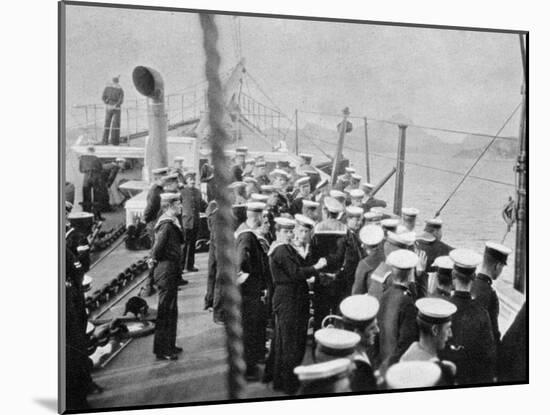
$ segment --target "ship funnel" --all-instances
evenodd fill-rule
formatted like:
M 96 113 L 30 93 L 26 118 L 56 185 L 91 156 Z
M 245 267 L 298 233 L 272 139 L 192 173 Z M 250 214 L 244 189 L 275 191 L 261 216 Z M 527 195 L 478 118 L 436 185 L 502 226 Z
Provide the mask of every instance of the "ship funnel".
M 168 129 L 167 116 L 164 103 L 164 83 L 160 73 L 151 68 L 143 66 L 138 66 L 134 68 L 132 76 L 135 87 L 141 94 L 149 98 L 147 106 L 149 127 L 149 136 L 146 140 L 143 175 L 143 180 L 150 181 L 151 177 L 151 170 L 168 166 L 167 141 L 167 133 Z

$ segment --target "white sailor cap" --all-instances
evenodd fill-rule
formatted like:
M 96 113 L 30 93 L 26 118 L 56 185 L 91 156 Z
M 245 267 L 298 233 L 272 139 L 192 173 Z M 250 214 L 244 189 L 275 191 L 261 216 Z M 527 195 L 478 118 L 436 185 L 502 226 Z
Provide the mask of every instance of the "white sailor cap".
M 355 173 L 354 172 L 351 176 L 352 180 L 356 181 L 360 181 L 362 180 L 362 176 Z
M 399 224 L 399 220 L 397 219 L 385 219 L 381 220 L 381 225 L 384 229 L 389 230 L 393 229 L 395 230 Z
M 448 256 L 440 256 L 436 258 L 435 259 L 432 264 L 433 266 L 438 268 L 439 269 L 452 270 L 454 264 L 450 257 Z
M 346 198 L 346 194 L 343 192 L 338 190 L 332 189 L 329 193 L 330 197 L 337 199 L 344 199 Z
M 328 185 L 329 181 L 327 178 L 323 178 L 318 182 L 316 186 L 316 190 L 320 189 L 325 186 Z
M 384 237 L 384 231 L 380 226 L 376 225 L 367 225 L 360 229 L 359 238 L 364 245 L 369 246 L 375 246 L 379 244 L 383 241 Z
M 349 217 L 362 217 L 364 212 L 364 211 L 361 207 L 355 206 L 349 206 L 347 207 L 346 208 L 346 215 Z
M 236 181 L 229 184 L 228 188 L 231 189 L 235 189 L 242 188 L 246 186 L 246 183 L 243 181 Z
M 169 202 L 177 200 L 180 200 L 181 197 L 180 193 L 163 193 L 160 195 L 161 201 L 165 202 Z
M 331 356 L 338 356 L 340 357 L 347 356 L 353 353 L 355 348 L 360 340 L 360 336 L 356 333 L 342 329 L 332 328 L 323 328 L 315 332 L 314 336 L 320 351 Z
M 489 241 L 485 245 L 485 255 L 488 255 L 506 265 L 508 256 L 512 253 L 511 249 L 501 244 Z
M 415 302 L 418 312 L 417 318 L 421 321 L 430 324 L 442 324 L 451 320 L 451 316 L 457 311 L 457 307 L 452 303 L 446 300 L 438 298 L 421 298 Z
M 271 176 L 277 177 L 275 176 L 283 177 L 288 180 L 289 178 L 290 180 L 290 175 L 284 170 L 278 168 L 273 170 L 268 174 Z
M 309 218 L 301 214 L 296 214 L 294 217 L 297 224 L 311 229 L 315 226 L 315 222 Z
M 403 225 L 399 223 L 395 230 L 396 235 L 397 234 L 400 234 L 409 232 L 409 229 Z
M 356 169 L 352 167 L 345 167 L 345 169 L 346 173 L 350 173 L 352 174 L 356 172 Z
M 178 175 L 177 173 L 173 173 L 173 174 L 166 175 L 161 177 L 162 184 L 166 184 L 169 182 L 173 181 L 177 181 L 179 176 Z
M 405 249 L 398 249 L 398 250 L 391 252 L 386 259 L 386 263 L 391 266 L 404 270 L 413 268 L 418 264 L 419 258 L 417 254 L 409 250 Z
M 265 203 L 270 198 L 266 195 L 265 195 L 257 193 L 252 193 L 250 197 L 251 200 L 254 201 L 259 202 L 263 202 Z
M 361 187 L 363 187 L 365 189 L 370 191 L 371 190 L 375 187 L 372 183 L 367 182 L 363 182 L 362 184 L 361 182 Z
M 277 225 L 284 229 L 294 229 L 296 224 L 295 220 L 284 217 L 276 217 L 274 220 Z
M 397 246 L 404 249 L 411 247 L 414 243 L 416 239 L 414 232 L 410 232 L 396 233 L 388 230 L 387 235 L 387 241 L 393 245 Z
M 326 208 L 329 212 L 335 213 L 342 212 L 344 208 L 342 204 L 336 199 L 332 197 L 325 197 L 324 202 L 324 204 Z
M 86 331 L 86 335 L 90 335 L 94 332 L 95 328 L 95 327 L 92 323 L 88 322 L 87 321 Z
M 431 387 L 437 385 L 442 375 L 441 369 L 436 363 L 429 361 L 408 361 L 404 362 L 400 362 L 393 365 L 387 370 L 385 378 L 388 389 L 401 389 L 410 388 Z
M 157 168 L 152 170 L 152 173 L 155 175 L 163 175 L 168 173 L 169 168 L 167 167 L 163 167 L 161 168 Z
M 275 186 L 268 184 L 266 185 L 261 185 L 260 190 L 264 193 L 272 193 L 276 191 Z
M 251 183 L 258 184 L 257 179 L 253 178 L 255 177 L 249 176 L 245 176 L 243 179 L 244 182 L 247 183 Z
M 411 217 L 415 217 L 420 213 L 418 209 L 411 207 L 409 208 L 402 208 L 402 216 Z
M 365 196 L 365 192 L 363 190 L 359 189 L 351 189 L 349 192 L 350 197 L 356 199 L 361 199 Z
M 186 159 L 182 156 L 176 156 L 175 158 L 174 156 L 174 161 L 177 162 L 182 162 Z
M 432 219 L 428 219 L 424 222 L 426 222 L 426 227 L 440 228 L 442 226 L 443 222 L 440 218 L 430 218 Z
M 344 358 L 330 360 L 325 362 L 302 366 L 298 366 L 293 370 L 298 379 L 303 382 L 328 379 L 334 377 L 340 376 L 347 373 L 350 369 L 351 360 Z
M 482 261 L 482 256 L 470 249 L 460 248 L 451 251 L 449 254 L 450 259 L 454 262 L 454 268 L 461 272 L 465 274 L 473 274 L 476 268 Z
M 308 176 L 307 176 L 300 178 L 295 181 L 295 185 L 298 186 L 310 185 L 310 180 Z
M 248 153 L 248 147 L 244 146 L 240 146 L 235 149 L 235 152 L 240 155 L 240 154 L 244 154 Z
M 353 295 L 346 298 L 341 302 L 339 307 L 345 321 L 355 325 L 367 326 L 376 316 L 379 309 L 379 301 L 374 297 L 365 293 L 364 295 Z
M 305 207 L 309 209 L 315 209 L 319 207 L 320 205 L 320 203 L 313 201 L 307 200 L 303 200 L 303 207 Z
M 364 217 L 367 223 L 378 222 L 381 220 L 382 216 L 382 214 L 378 212 L 373 211 L 369 211 L 364 214 Z
M 84 287 L 90 286 L 93 280 L 93 278 L 87 274 L 85 274 L 83 278 L 82 285 Z
M 121 157 L 118 157 L 114 160 L 117 162 L 126 162 L 126 159 Z
M 260 212 L 261 212 L 266 208 L 266 204 L 261 202 L 248 202 L 246 205 L 247 211 Z

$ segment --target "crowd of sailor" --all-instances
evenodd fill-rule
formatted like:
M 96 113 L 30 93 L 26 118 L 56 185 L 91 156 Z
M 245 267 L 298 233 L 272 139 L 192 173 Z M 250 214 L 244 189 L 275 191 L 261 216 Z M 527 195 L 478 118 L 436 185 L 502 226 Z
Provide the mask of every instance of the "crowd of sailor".
M 312 155 L 301 154 L 302 163 L 297 167 L 281 160 L 272 169 L 262 156 L 251 158 L 247 148 L 237 148 L 232 171 L 234 180 L 230 186 L 233 206 L 237 271 L 236 282 L 240 290 L 242 334 L 247 380 L 269 382 L 274 389 L 290 395 L 371 391 L 379 389 L 484 384 L 526 380 L 525 357 L 521 349 L 525 338 L 525 306 L 504 337 L 499 330 L 499 300 L 493 283 L 500 275 L 512 250 L 500 244 L 488 241 L 482 254 L 467 248 L 454 248 L 442 241 L 444 222 L 439 218 L 424 218 L 416 208 L 403 208 L 400 217 L 386 210 L 386 203 L 373 196 L 374 187 L 348 166 L 333 186 L 311 165 Z M 159 360 L 177 360 L 182 348 L 175 344 L 178 315 L 177 304 L 178 286 L 186 284 L 185 273 L 197 271 L 194 260 L 201 211 L 206 213 L 210 234 L 207 286 L 204 308 L 212 312 L 214 323 L 224 324 L 224 293 L 218 280 L 217 257 L 216 235 L 219 227 L 217 202 L 213 199 L 213 168 L 207 163 L 200 168 L 199 180 L 207 186 L 203 194 L 197 187 L 197 173 L 183 168 L 183 158 L 177 158 L 174 167 L 156 169 L 142 220 L 151 244 L 149 289 L 160 294 L 153 352 Z

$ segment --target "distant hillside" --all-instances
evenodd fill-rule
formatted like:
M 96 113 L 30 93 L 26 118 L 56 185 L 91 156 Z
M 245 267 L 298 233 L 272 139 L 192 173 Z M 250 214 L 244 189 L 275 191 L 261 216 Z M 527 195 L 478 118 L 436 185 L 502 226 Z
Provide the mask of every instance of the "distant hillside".
M 461 146 L 462 148 L 453 156 L 459 158 L 475 158 L 479 156 L 485 147 L 490 142 L 490 138 L 471 135 L 468 135 L 464 140 Z M 497 139 L 491 146 L 484 157 L 496 159 L 512 159 L 517 157 L 518 145 L 517 141 L 501 139 Z

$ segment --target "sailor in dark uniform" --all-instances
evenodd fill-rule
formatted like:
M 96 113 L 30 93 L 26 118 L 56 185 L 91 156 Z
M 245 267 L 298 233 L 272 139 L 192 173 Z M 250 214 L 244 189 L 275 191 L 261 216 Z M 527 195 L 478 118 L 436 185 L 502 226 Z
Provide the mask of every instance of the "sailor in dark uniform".
M 354 282 L 352 288 L 352 294 L 366 294 L 368 290 L 368 278 L 373 271 L 383 262 L 385 261 L 384 248 L 383 250 L 384 233 L 381 227 L 377 225 L 366 225 L 359 231 L 359 238 L 366 251 L 366 256 L 358 262 L 354 277 Z
M 439 256 L 433 262 L 433 269 L 436 271 L 429 273 L 428 286 L 428 297 L 434 297 L 448 300 L 451 296 L 454 288 L 453 285 L 452 275 L 453 263 L 449 256 Z
M 266 286 L 265 277 L 268 273 L 268 263 L 267 256 L 260 243 L 257 233 L 262 223 L 262 212 L 266 205 L 258 202 L 249 202 L 246 206 L 247 218 L 245 222 L 241 224 L 235 233 L 238 275 L 237 282 L 240 288 L 242 301 L 241 310 L 243 333 L 244 358 L 246 365 L 246 377 L 249 381 L 258 379 L 258 369 L 257 364 L 265 357 L 266 321 L 262 307 L 261 298 Z
M 154 269 L 154 281 L 159 290 L 159 296 L 153 350 L 158 359 L 167 360 L 176 360 L 178 353 L 183 350 L 176 345 L 176 340 L 178 313 L 177 301 L 178 283 L 181 273 L 181 246 L 183 242 L 183 234 L 178 217 L 181 213 L 181 199 L 179 193 L 162 193 L 161 198 L 161 208 L 163 213 L 159 218 L 155 226 L 155 239 L 151 254 L 150 264 Z
M 501 275 L 503 269 L 507 264 L 507 259 L 512 250 L 505 246 L 494 242 L 487 242 L 480 270 L 473 281 L 471 293 L 474 300 L 488 311 L 493 330 L 493 334 L 495 341 L 498 345 L 500 341 L 500 333 L 498 325 L 499 307 L 499 300 L 492 283 Z
M 417 247 L 426 253 L 427 257 L 427 272 L 433 272 L 434 270 L 432 264 L 437 257 L 443 256 L 447 256 L 453 248 L 442 241 L 442 220 L 438 218 L 434 218 L 426 220 L 426 224 L 424 230 L 424 232 L 417 237 Z
M 102 139 L 102 144 L 105 145 L 109 144 L 109 137 L 112 145 L 119 145 L 120 139 L 121 108 L 124 98 L 124 92 L 119 83 L 119 77 L 117 76 L 112 78 L 112 83 L 106 86 L 102 95 L 102 100 L 106 107 L 105 121 L 103 138 Z
M 82 185 L 82 207 L 83 211 L 93 213 L 98 219 L 102 219 L 100 213 L 108 208 L 108 190 L 103 175 L 103 166 L 100 160 L 95 154 L 95 147 L 89 146 L 87 154 L 80 156 L 79 163 L 79 171 L 84 174 Z
M 315 258 L 326 257 L 328 263 L 326 268 L 315 281 L 314 286 L 313 309 L 314 307 L 314 327 L 317 329 L 321 327 L 321 323 L 326 315 L 336 312 L 339 304 L 342 298 L 342 289 L 343 285 L 341 280 L 336 280 L 337 273 L 341 270 L 345 257 L 346 245 L 348 229 L 338 218 L 341 214 L 343 210 L 343 205 L 336 200 L 330 197 L 325 197 L 324 202 L 327 213 L 327 219 L 321 222 L 315 226 L 312 241 L 312 253 Z
M 351 360 L 355 366 L 351 375 L 351 390 L 355 392 L 362 391 L 371 391 L 377 389 L 377 380 L 375 374 L 375 369 L 371 362 L 379 331 L 378 323 L 376 318 L 379 308 L 379 302 L 374 297 L 367 295 L 354 295 L 344 299 L 340 305 L 340 309 L 344 322 L 344 328 L 359 334 L 361 339 L 356 347 Z
M 392 283 L 383 294 L 380 301 L 380 309 L 378 315 L 378 320 L 380 328 L 380 341 L 379 360 L 382 374 L 391 365 L 397 362 L 413 341 L 417 340 L 418 334 L 416 319 L 417 312 L 414 304 L 415 299 L 409 290 L 409 284 L 410 276 L 418 262 L 419 258 L 414 252 L 404 249 L 400 249 L 390 253 L 385 260 L 391 268 Z
M 371 183 L 363 182 L 360 186 L 365 193 L 365 201 L 363 207 L 367 213 L 369 211 L 375 207 L 384 208 L 388 205 L 384 200 L 378 199 L 371 195 L 372 191 L 375 187 Z
M 352 206 L 345 208 L 346 221 L 346 225 L 348 229 L 344 259 L 341 270 L 337 274 L 336 279 L 342 282 L 342 286 L 340 293 L 341 296 L 340 301 L 351 295 L 352 289 L 354 282 L 356 270 L 360 261 L 364 257 L 358 234 L 361 227 L 363 216 L 363 209 L 359 207 Z
M 290 213 L 290 203 L 288 195 L 289 186 L 289 182 L 291 177 L 289 173 L 284 170 L 280 169 L 274 169 L 269 175 L 271 179 L 276 192 L 278 200 L 277 201 L 278 209 L 280 214 L 285 213 Z
M 297 180 L 296 180 L 294 185 L 298 192 L 294 197 L 290 205 L 290 214 L 293 215 L 302 213 L 303 201 L 309 199 L 311 191 L 310 186 L 310 181 L 309 177 L 303 177 Z
M 357 173 L 355 169 L 351 167 L 346 167 L 345 170 L 345 174 L 338 176 L 337 179 L 334 189 L 342 191 L 351 183 L 352 175 L 352 174 Z
M 322 395 L 347 392 L 351 391 L 349 376 L 352 368 L 349 359 L 343 358 L 338 358 L 333 360 L 295 368 L 294 372 L 298 378 L 301 384 L 298 395 Z
M 256 178 L 259 187 L 270 184 L 270 180 L 266 172 L 266 165 L 265 161 L 257 161 L 256 164 L 256 168 L 254 176 Z
M 201 191 L 195 187 L 195 172 L 187 171 L 184 176 L 184 186 L 181 190 L 182 207 L 181 211 L 184 240 L 182 258 L 182 269 L 191 272 L 197 272 L 198 270 L 195 266 L 195 248 L 198 231 L 200 223 L 200 212 L 205 210 L 207 206 L 206 202 L 202 198 Z
M 526 307 L 526 303 L 524 303 L 509 329 L 503 336 L 498 355 L 498 378 L 499 382 L 527 382 L 528 362 L 527 356 L 528 352 L 527 348 L 528 342 Z
M 85 301 L 81 283 L 83 275 L 82 268 L 76 256 L 67 247 L 66 251 L 65 288 L 66 314 L 65 325 L 66 340 L 65 345 L 66 379 L 66 397 L 67 409 L 78 410 L 89 408 L 86 396 L 91 381 L 87 350 L 89 341 L 86 333 L 87 317 L 85 307 Z
M 470 292 L 477 265 L 481 262 L 481 256 L 469 249 L 455 249 L 448 254 L 454 263 L 453 275 L 455 290 L 450 300 L 457 308 L 457 312 L 452 316 L 452 330 L 453 334 L 448 346 L 440 355 L 441 358 L 452 361 L 457 367 L 456 381 L 458 385 L 469 385 L 493 382 L 495 378 L 496 348 L 489 314 L 480 304 L 473 300 Z
M 269 263 L 274 284 L 273 309 L 275 316 L 275 332 L 273 342 L 273 387 L 277 390 L 282 390 L 288 394 L 294 394 L 298 388 L 298 381 L 293 372 L 294 368 L 301 364 L 306 351 L 307 331 L 309 316 L 309 300 L 307 279 L 318 275 L 318 271 L 326 265 L 326 261 L 323 257 L 313 264 L 309 250 L 309 241 L 314 222 L 301 215 L 297 215 L 297 221 L 285 218 L 276 218 L 276 229 L 277 239 L 270 248 L 269 255 Z M 292 242 L 295 223 L 297 240 Z

